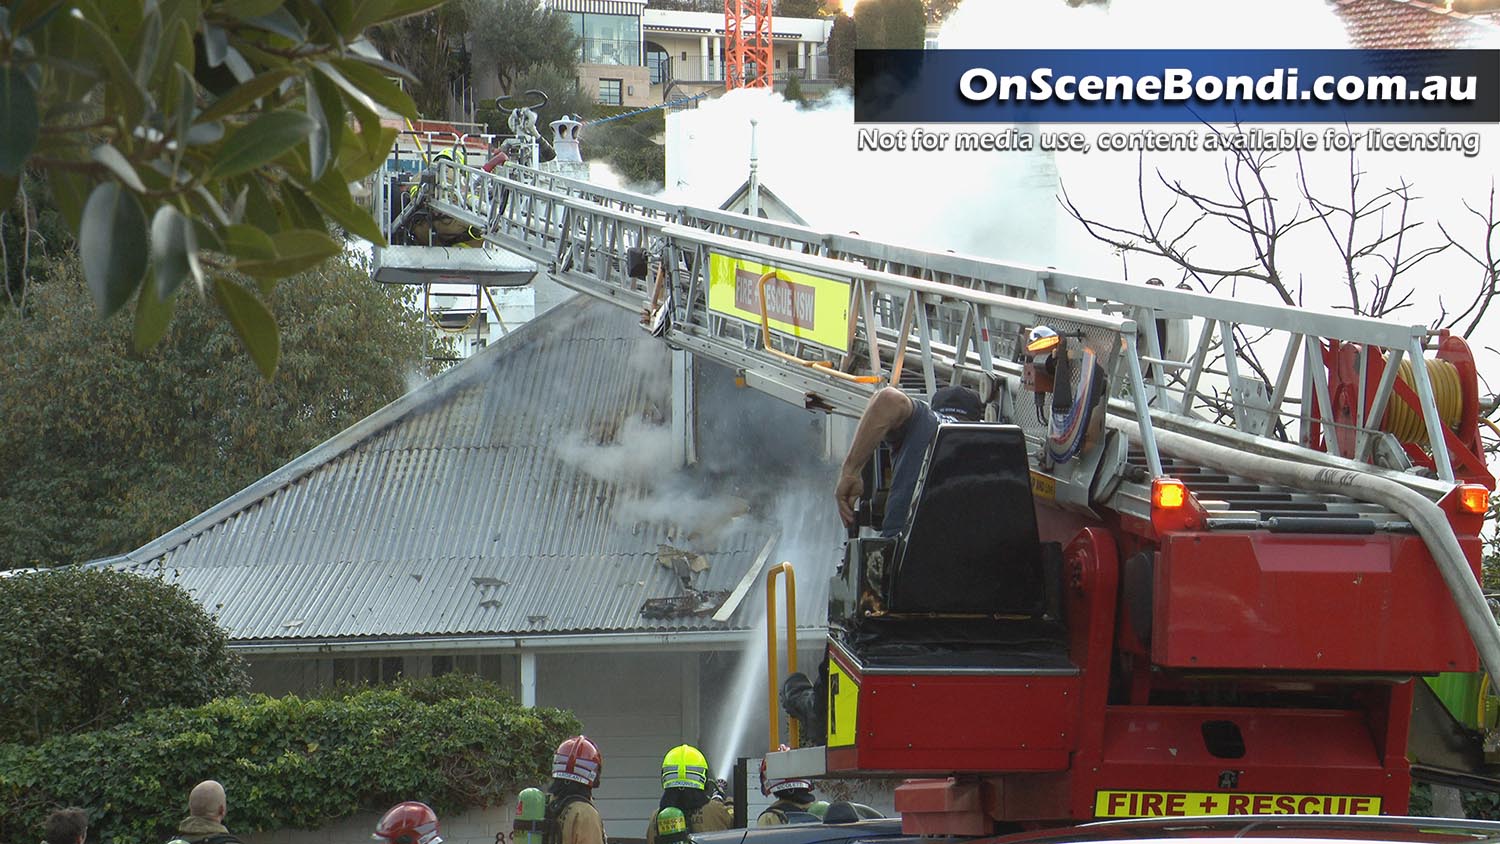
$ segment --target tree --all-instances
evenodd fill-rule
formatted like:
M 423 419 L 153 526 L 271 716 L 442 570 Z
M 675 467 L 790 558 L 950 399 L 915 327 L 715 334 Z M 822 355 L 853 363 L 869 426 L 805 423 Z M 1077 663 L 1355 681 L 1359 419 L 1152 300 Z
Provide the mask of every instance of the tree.
M 665 110 L 657 109 L 602 123 L 584 130 L 582 139 L 586 159 L 606 162 L 627 182 L 647 188 L 659 190 L 665 179 L 665 149 L 657 140 L 665 131 Z M 622 112 L 630 109 L 615 109 Z
M 921 49 L 925 46 L 926 16 L 921 0 L 863 0 L 858 7 L 858 49 Z
M 800 104 L 805 103 L 806 99 L 802 89 L 800 78 L 795 72 L 788 79 L 783 90 L 783 96 L 786 100 Z
M 961 0 L 923 0 L 927 23 L 939 23 L 960 6 Z M 1069 0 L 1070 4 L 1077 5 L 1076 0 Z
M 373 283 L 362 263 L 340 258 L 281 283 L 267 298 L 269 310 L 282 324 L 284 351 L 276 376 L 265 380 L 236 348 L 232 327 L 209 317 L 210 300 L 194 291 L 181 297 L 181 317 L 165 330 L 163 342 L 145 356 L 132 350 L 132 323 L 118 315 L 98 326 L 77 307 L 87 296 L 77 263 L 59 263 L 37 289 L 27 314 L 0 314 L 0 466 L 0 568 L 77 562 L 130 550 L 181 523 L 404 393 L 407 379 L 420 363 L 425 333 L 419 319 L 399 301 L 405 290 Z
M 1420 301 L 1411 271 L 1439 254 L 1455 249 L 1475 268 L 1473 283 L 1455 303 L 1437 298 L 1438 310 L 1430 325 L 1471 339 L 1478 336 L 1482 320 L 1500 290 L 1500 223 L 1492 184 L 1487 206 L 1464 205 L 1469 215 L 1431 224 L 1420 215 L 1414 186 L 1401 177 L 1389 184 L 1372 186 L 1352 150 L 1337 188 L 1314 189 L 1313 180 L 1326 171 L 1314 171 L 1299 153 L 1292 161 L 1284 154 L 1235 143 L 1225 130 L 1209 127 L 1219 149 L 1225 150 L 1222 184 L 1215 189 L 1173 178 L 1158 170 L 1149 178 L 1142 157 L 1137 174 L 1137 221 L 1107 220 L 1087 214 L 1064 189 L 1060 198 L 1065 209 L 1092 236 L 1119 254 L 1129 277 L 1129 261 L 1138 256 L 1176 269 L 1183 284 L 1222 295 L 1244 281 L 1264 286 L 1285 305 L 1303 306 L 1302 274 L 1287 258 L 1289 243 L 1313 238 L 1339 267 L 1345 300 L 1335 308 L 1375 318 L 1391 318 Z M 1274 383 L 1256 348 L 1257 337 L 1235 331 L 1234 352 L 1265 383 Z M 1477 236 L 1468 237 L 1457 227 L 1466 223 L 1477 228 Z M 1494 415 L 1497 407 L 1480 408 L 1483 419 Z M 1287 174 L 1294 180 L 1291 191 L 1285 185 Z
M 804 18 L 816 18 L 822 15 L 823 0 L 778 0 L 774 14 L 780 16 Z
M 544 138 L 550 139 L 549 123 L 564 115 L 573 115 L 587 121 L 595 113 L 595 101 L 589 93 L 581 90 L 575 77 L 564 73 L 552 65 L 545 64 L 531 67 L 517 78 L 515 85 L 517 91 L 540 90 L 547 94 L 548 102 L 543 108 L 536 109 L 538 130 Z M 485 106 L 478 110 L 477 119 L 486 124 L 489 130 L 501 134 L 510 134 L 506 122 L 508 115 L 493 106 Z
M 441 6 L 423 14 L 410 16 L 371 28 L 369 38 L 387 59 L 407 69 L 413 78 L 408 90 L 419 112 L 426 118 L 447 119 L 451 107 L 453 82 L 463 73 L 463 37 L 468 28 L 464 4 L 457 2 L 444 2 Z
M 854 80 L 854 67 L 855 53 L 858 35 L 855 20 L 847 14 L 840 14 L 834 20 L 829 39 L 829 54 L 830 72 L 839 87 L 852 88 Z
M 21 175 L 30 170 L 45 178 L 68 230 L 76 233 L 84 274 L 100 315 L 108 317 L 135 300 L 137 348 L 149 348 L 163 336 L 184 281 L 210 296 L 268 378 L 279 357 L 277 327 L 263 300 L 277 280 L 317 265 L 342 248 L 328 232 L 329 218 L 350 233 L 379 242 L 375 221 L 352 200 L 349 184 L 379 167 L 391 148 L 395 131 L 380 126 L 380 108 L 415 117 L 415 104 L 389 77 L 410 75 L 380 57 L 361 35 L 369 27 L 433 8 L 442 0 L 375 0 L 328 4 L 258 0 L 204 4 L 175 0 L 148 3 L 105 0 L 27 0 L 9 3 L 0 18 L 0 215 L 29 206 Z M 258 281 L 257 290 L 232 279 L 231 270 Z
M 227 635 L 186 591 L 154 577 L 99 569 L 66 568 L 0 578 L 0 743 L 41 741 L 58 734 L 109 727 L 146 710 L 166 706 L 197 706 L 222 696 L 242 693 L 248 682 L 240 659 L 228 650 Z
M 1232 144 L 1224 131 L 1210 127 L 1226 152 L 1222 190 L 1213 190 L 1174 179 L 1158 170 L 1149 181 L 1142 158 L 1138 166 L 1139 221 L 1108 221 L 1089 216 L 1062 190 L 1063 207 L 1094 237 L 1124 256 L 1141 255 L 1175 266 L 1192 285 L 1213 293 L 1225 282 L 1253 281 L 1267 286 L 1284 305 L 1302 305 L 1301 275 L 1285 264 L 1285 245 L 1305 228 L 1320 237 L 1341 268 L 1347 297 L 1342 309 L 1376 318 L 1389 316 L 1412 305 L 1414 291 L 1406 274 L 1428 259 L 1458 244 L 1442 223 L 1437 227 L 1446 239 L 1420 237 L 1432 228 L 1417 216 L 1413 186 L 1404 181 L 1372 188 L 1352 151 L 1348 157 L 1346 187 L 1339 196 L 1324 196 L 1310 186 L 1308 167 L 1300 155 L 1294 160 L 1295 195 L 1273 189 L 1273 178 L 1288 158 L 1281 153 Z M 1457 314 L 1442 314 L 1436 327 L 1461 329 L 1463 336 L 1471 336 L 1495 292 L 1500 263 L 1488 257 L 1495 254 L 1492 242 L 1498 227 L 1493 200 L 1487 212 L 1469 207 L 1484 231 L 1480 254 L 1464 250 L 1480 270 L 1473 303 Z M 1202 255 L 1201 245 L 1217 231 L 1226 236 L 1213 255 Z M 1149 194 L 1154 187 L 1165 191 L 1165 207 L 1153 210 Z
M 575 76 L 580 46 L 565 14 L 543 6 L 534 0 L 465 0 L 472 54 L 472 63 L 475 74 L 492 74 L 506 93 L 517 93 L 523 90 L 515 84 L 519 76 L 537 65 L 551 66 L 568 78 Z

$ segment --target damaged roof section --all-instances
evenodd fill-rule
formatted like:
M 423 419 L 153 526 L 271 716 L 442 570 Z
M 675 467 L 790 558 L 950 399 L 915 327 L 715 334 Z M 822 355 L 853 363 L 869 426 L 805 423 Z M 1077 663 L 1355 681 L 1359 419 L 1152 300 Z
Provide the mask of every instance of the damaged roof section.
M 364 640 L 393 638 L 743 629 L 753 623 L 757 591 L 724 614 L 725 600 L 767 550 L 768 539 L 786 531 L 779 513 L 797 513 L 807 558 L 800 584 L 801 625 L 821 626 L 828 579 L 839 550 L 838 520 L 822 480 L 804 490 L 789 480 L 774 497 L 747 497 L 721 464 L 678 470 L 670 422 L 671 362 L 664 345 L 638 329 L 634 313 L 577 297 L 179 528 L 135 551 L 101 564 L 163 571 L 213 610 L 236 642 Z M 699 413 L 744 415 L 744 409 L 700 401 Z M 750 393 L 770 413 L 806 413 Z M 790 459 L 816 464 L 817 454 L 797 454 Z M 643 612 L 653 599 L 668 612 Z

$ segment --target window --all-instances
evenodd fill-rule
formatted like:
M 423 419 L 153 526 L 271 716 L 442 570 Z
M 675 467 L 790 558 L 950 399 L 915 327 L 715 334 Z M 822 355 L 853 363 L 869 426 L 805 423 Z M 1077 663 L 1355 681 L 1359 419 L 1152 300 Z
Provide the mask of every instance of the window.
M 681 51 L 680 56 L 680 61 L 686 62 L 688 57 L 687 51 Z
M 655 85 L 664 84 L 672 78 L 671 64 L 672 60 L 670 54 L 657 44 L 646 42 L 646 65 L 650 71 L 650 84 Z
M 599 84 L 598 102 L 607 105 L 622 105 L 622 79 L 600 79 Z
M 581 38 L 579 59 L 581 63 L 639 66 L 642 40 L 639 17 L 626 15 L 612 15 L 574 12 L 568 14 L 569 23 L 575 35 Z

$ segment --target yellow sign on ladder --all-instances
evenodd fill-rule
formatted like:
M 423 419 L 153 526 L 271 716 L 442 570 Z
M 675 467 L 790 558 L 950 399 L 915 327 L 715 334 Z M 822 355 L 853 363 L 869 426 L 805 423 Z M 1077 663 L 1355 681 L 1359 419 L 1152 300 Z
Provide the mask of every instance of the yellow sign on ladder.
M 710 253 L 709 310 L 757 324 L 761 322 L 760 278 L 766 273 L 775 271 L 775 278 L 766 284 L 765 310 L 772 329 L 842 352 L 848 351 L 851 286 L 848 282 L 813 275 L 796 270 L 780 269 L 753 261 Z

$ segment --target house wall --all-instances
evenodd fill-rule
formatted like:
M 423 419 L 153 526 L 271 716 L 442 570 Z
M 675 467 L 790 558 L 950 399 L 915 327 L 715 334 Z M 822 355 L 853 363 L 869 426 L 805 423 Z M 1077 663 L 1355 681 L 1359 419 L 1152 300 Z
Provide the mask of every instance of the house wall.
M 580 64 L 578 68 L 578 77 L 580 88 L 588 93 L 597 101 L 601 101 L 600 92 L 601 79 L 620 80 L 621 105 L 639 107 L 652 104 L 652 99 L 649 69 L 643 66 L 591 64 Z
M 699 690 L 699 654 L 693 652 L 635 653 L 539 654 L 537 661 L 537 705 L 571 709 L 582 722 L 584 733 L 594 740 L 604 758 L 604 772 L 594 797 L 610 838 L 644 838 L 645 827 L 660 798 L 660 763 L 666 751 L 680 743 L 700 743 Z

